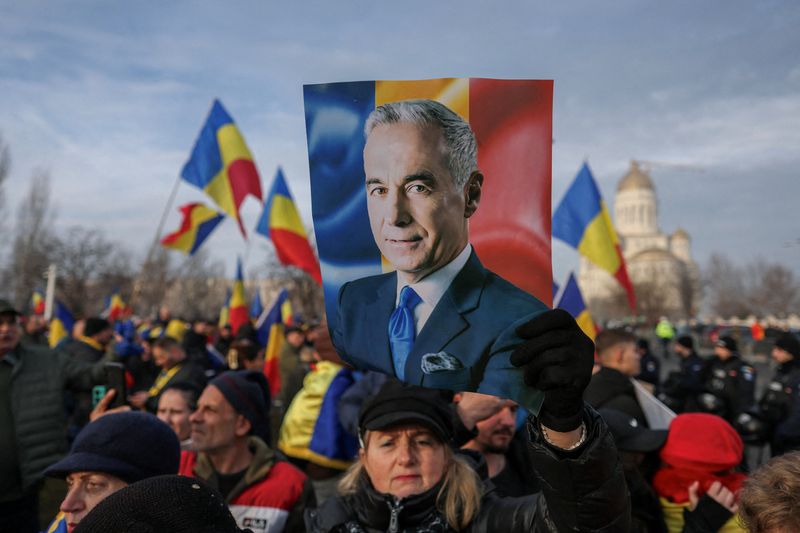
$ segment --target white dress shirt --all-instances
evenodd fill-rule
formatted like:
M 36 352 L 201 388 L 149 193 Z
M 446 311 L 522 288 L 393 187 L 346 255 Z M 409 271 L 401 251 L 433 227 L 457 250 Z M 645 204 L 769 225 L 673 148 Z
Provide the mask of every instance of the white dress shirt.
M 400 293 L 403 287 L 410 286 L 422 300 L 414 309 L 415 330 L 416 336 L 421 331 L 439 301 L 450 285 L 453 280 L 465 265 L 469 258 L 472 248 L 469 242 L 462 251 L 449 263 L 415 283 L 410 284 L 398 281 L 397 286 L 395 307 L 399 304 Z

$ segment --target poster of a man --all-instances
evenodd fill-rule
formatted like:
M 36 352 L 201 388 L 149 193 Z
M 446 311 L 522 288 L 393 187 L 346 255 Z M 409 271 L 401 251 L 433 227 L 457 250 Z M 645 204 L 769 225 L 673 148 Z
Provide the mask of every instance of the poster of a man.
M 414 98 L 385 103 L 372 109 L 363 122 L 363 167 L 360 178 L 372 242 L 379 249 L 384 273 L 345 279 L 338 287 L 332 307 L 330 291 L 326 291 L 326 305 L 330 317 L 333 340 L 342 358 L 360 369 L 376 370 L 425 387 L 476 391 L 515 399 L 535 410 L 540 400 L 539 395 L 525 387 L 519 370 L 510 364 L 509 355 L 520 342 L 514 329 L 548 308 L 542 301 L 484 266 L 471 242 L 470 222 L 479 210 L 484 196 L 484 175 L 478 164 L 478 141 L 469 123 L 447 106 L 430 98 Z M 523 188 L 514 192 L 523 196 L 535 192 L 536 181 L 532 180 Z M 312 157 L 312 194 L 315 204 L 315 226 L 318 222 L 317 198 Z M 323 279 L 333 274 L 322 249 Z M 531 276 L 551 277 L 548 272 L 530 272 Z

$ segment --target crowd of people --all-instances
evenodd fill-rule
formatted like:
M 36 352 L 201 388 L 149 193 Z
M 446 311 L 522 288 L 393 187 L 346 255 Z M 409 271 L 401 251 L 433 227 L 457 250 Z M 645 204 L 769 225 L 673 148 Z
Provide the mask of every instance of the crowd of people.
M 555 310 L 539 315 L 516 351 L 527 385 L 545 392 L 543 407 L 536 417 L 511 400 L 469 392 L 455 392 L 415 387 L 383 374 L 350 368 L 337 356 L 325 324 L 296 324 L 283 330 L 283 346 L 271 376 L 265 375 L 265 351 L 249 324 L 235 332 L 208 319 L 188 323 L 172 318 L 166 308 L 153 320 L 112 322 L 96 316 L 78 322 L 72 337 L 53 349 L 47 346 L 46 323 L 38 315 L 23 316 L 8 301 L 0 302 L 0 532 L 66 531 L 316 531 L 485 531 L 784 532 L 800 530 L 800 454 L 800 386 L 800 339 L 788 332 L 774 341 L 775 376 L 762 393 L 756 396 L 756 370 L 738 355 L 736 340 L 722 335 L 711 358 L 698 355 L 692 336 L 678 336 L 661 345 L 679 357 L 679 368 L 661 380 L 663 357 L 651 352 L 647 340 L 621 328 L 601 331 L 593 344 L 566 312 Z M 766 465 L 748 464 L 745 447 L 756 444 L 769 446 L 774 458 Z M 45 478 L 65 482 L 55 509 L 41 493 Z M 109 362 L 125 368 L 124 400 L 109 382 Z M 650 411 L 659 401 L 677 414 L 668 425 L 653 420 Z

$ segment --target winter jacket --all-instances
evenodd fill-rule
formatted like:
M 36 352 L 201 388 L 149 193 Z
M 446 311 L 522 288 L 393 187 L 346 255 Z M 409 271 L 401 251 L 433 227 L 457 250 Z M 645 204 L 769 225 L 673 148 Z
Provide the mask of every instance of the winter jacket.
M 227 496 L 226 501 L 239 527 L 251 529 L 255 533 L 303 532 L 303 511 L 306 507 L 315 505 L 314 494 L 310 483 L 302 472 L 288 462 L 279 460 L 273 450 L 257 437 L 250 437 L 249 445 L 254 457 L 243 477 Z M 181 475 L 201 478 L 218 490 L 218 481 L 217 474 L 210 460 L 205 454 L 192 451 L 182 451 L 179 471 Z
M 647 422 L 636 397 L 635 391 L 632 380 L 614 368 L 602 367 L 597 373 L 593 375 L 589 384 L 584 392 L 584 400 L 596 409 L 605 408 L 616 409 L 634 418 L 641 424 L 647 427 Z
M 92 365 L 74 359 L 62 352 L 52 351 L 44 347 L 20 344 L 11 352 L 17 361 L 13 367 L 10 380 L 9 391 L 0 391 L 0 394 L 10 394 L 15 437 L 20 468 L 23 490 L 29 489 L 41 480 L 43 470 L 61 458 L 68 450 L 66 423 L 63 398 L 65 389 L 88 391 L 94 383 L 100 383 L 105 379 L 102 364 Z
M 568 453 L 545 444 L 536 420 L 529 417 L 528 430 L 533 471 L 529 474 L 538 476 L 542 489 L 541 494 L 517 498 L 501 498 L 490 483 L 485 483 L 480 510 L 465 531 L 475 533 L 494 531 L 511 532 L 566 532 L 571 531 L 628 532 L 630 528 L 630 504 L 621 465 L 609 430 L 600 416 L 587 405 L 584 415 L 587 431 L 587 441 L 580 449 Z M 363 480 L 361 489 L 353 494 L 330 498 L 320 509 L 306 511 L 306 530 L 316 533 L 330 532 L 417 531 L 452 531 L 436 507 L 438 486 L 424 493 L 397 501 L 389 495 L 377 493 L 367 479 Z
M 96 341 L 89 337 L 79 337 L 64 344 L 59 350 L 64 352 L 69 356 L 78 361 L 84 363 L 93 364 L 104 359 L 105 352 L 102 346 Z M 69 421 L 73 435 L 89 422 L 89 415 L 93 408 L 91 392 L 89 391 L 71 393 L 71 403 L 72 407 Z

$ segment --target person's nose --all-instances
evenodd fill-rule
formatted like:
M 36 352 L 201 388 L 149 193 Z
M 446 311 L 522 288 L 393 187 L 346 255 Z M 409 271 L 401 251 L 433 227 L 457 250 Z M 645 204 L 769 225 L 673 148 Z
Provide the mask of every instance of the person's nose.
M 408 225 L 412 219 L 409 209 L 407 198 L 400 192 L 394 191 L 389 193 L 387 200 L 387 220 L 391 225 L 401 227 Z
M 78 486 L 74 486 L 69 488 L 68 492 L 60 506 L 60 510 L 65 513 L 75 513 L 83 511 L 85 508 L 85 503 L 82 496 L 81 491 Z
M 416 464 L 416 451 L 411 443 L 404 443 L 398 447 L 398 451 L 397 462 L 402 466 L 410 466 Z
M 196 409 L 189 417 L 189 422 L 193 424 L 196 424 L 201 422 L 202 421 L 202 417 L 200 409 Z
M 505 407 L 501 412 L 501 422 L 504 426 L 513 427 L 516 425 L 516 416 L 510 407 Z

